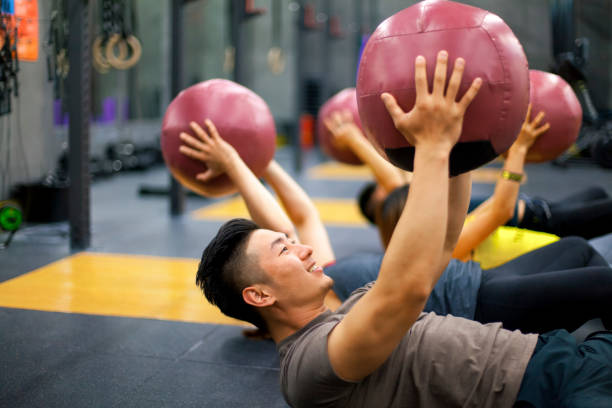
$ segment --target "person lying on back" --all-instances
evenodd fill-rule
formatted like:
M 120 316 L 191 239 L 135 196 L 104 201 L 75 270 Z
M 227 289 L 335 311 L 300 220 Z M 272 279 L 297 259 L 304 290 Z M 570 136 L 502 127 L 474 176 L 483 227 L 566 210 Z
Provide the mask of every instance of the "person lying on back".
M 449 155 L 461 132 L 463 114 L 478 91 L 481 81 L 476 79 L 460 100 L 456 101 L 464 65 L 463 59 L 457 59 L 446 90 L 447 52 L 441 51 L 438 56 L 432 93 L 428 91 L 424 57 L 416 58 L 415 82 L 417 91 L 415 106 L 409 113 L 404 113 L 390 94 L 383 94 L 383 100 L 398 129 L 415 148 L 415 163 L 410 195 L 384 256 L 377 281 L 359 290 L 333 313 L 323 302 L 333 283 L 313 257 L 313 249 L 294 240 L 287 232 L 262 229 L 249 220 L 233 220 L 223 225 L 203 253 L 196 279 L 208 300 L 230 316 L 250 322 L 269 331 L 279 350 L 281 383 L 284 396 L 291 406 L 419 406 L 428 407 L 473 406 L 510 407 L 517 401 L 528 401 L 538 407 L 556 395 L 576 399 L 586 390 L 589 398 L 609 398 L 612 333 L 602 333 L 588 340 L 588 350 L 598 358 L 587 359 L 576 374 L 547 369 L 552 352 L 560 347 L 581 348 L 575 345 L 566 346 L 564 332 L 540 336 L 504 330 L 500 324 L 483 325 L 466 319 L 422 313 L 424 305 L 438 278 L 448 263 L 466 215 L 470 189 L 469 177 L 448 178 Z M 580 365 L 570 361 L 563 365 L 565 372 Z M 564 353 L 566 359 L 576 359 L 579 353 Z M 600 377 L 580 378 L 586 372 Z

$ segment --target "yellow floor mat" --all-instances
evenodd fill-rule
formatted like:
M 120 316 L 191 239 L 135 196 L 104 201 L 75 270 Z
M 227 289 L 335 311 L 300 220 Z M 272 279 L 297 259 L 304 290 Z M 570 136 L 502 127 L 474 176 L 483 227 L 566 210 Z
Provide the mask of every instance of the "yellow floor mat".
M 358 166 L 350 165 L 337 162 L 326 162 L 309 168 L 308 173 L 308 177 L 315 179 L 337 179 L 344 180 L 348 179 L 353 180 L 373 180 L 372 174 L 367 166 L 362 165 Z
M 209 304 L 195 284 L 195 277 L 198 261 L 190 259 L 91 253 L 85 252 L 68 257 L 0 284 L 0 306 L 5 307 L 46 311 L 174 320 L 192 322 L 242 325 L 246 323 L 224 316 L 217 308 Z
M 360 180 L 369 181 L 373 181 L 373 177 L 371 172 L 368 167 L 363 165 L 359 166 L 355 166 L 336 162 L 327 162 L 311 167 L 308 171 L 308 177 L 316 179 Z M 483 183 L 495 183 L 499 177 L 500 169 L 491 167 L 483 167 L 477 169 L 472 172 L 472 178 L 474 182 Z
M 355 199 L 329 199 L 315 198 L 313 201 L 318 210 L 323 223 L 330 226 L 367 227 L 367 223 L 359 211 L 357 203 Z M 237 196 L 225 200 L 196 210 L 191 213 L 192 217 L 199 220 L 227 220 L 233 218 L 249 218 L 248 210 L 241 197 Z

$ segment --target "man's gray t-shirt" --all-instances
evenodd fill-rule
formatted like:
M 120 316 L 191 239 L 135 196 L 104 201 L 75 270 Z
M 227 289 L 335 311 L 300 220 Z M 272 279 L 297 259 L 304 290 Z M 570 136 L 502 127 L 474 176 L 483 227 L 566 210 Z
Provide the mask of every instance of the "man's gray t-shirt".
M 537 335 L 504 330 L 499 323 L 485 325 L 458 317 L 422 313 L 418 319 L 383 365 L 360 382 L 347 382 L 338 377 L 332 368 L 327 351 L 327 337 L 335 326 L 372 285 L 372 283 L 354 293 L 336 312 L 328 311 L 320 315 L 300 330 L 282 341 L 277 346 L 280 356 L 281 384 L 285 399 L 292 407 L 455 407 L 512 407 L 520 386 L 524 372 L 537 342 Z

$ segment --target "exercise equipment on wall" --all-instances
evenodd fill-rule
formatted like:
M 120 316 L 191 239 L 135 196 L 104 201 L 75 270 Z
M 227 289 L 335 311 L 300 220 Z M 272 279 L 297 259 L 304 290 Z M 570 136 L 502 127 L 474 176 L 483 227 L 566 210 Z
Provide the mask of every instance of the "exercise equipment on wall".
M 267 10 L 255 7 L 255 0 L 231 0 L 228 4 L 229 8 L 230 22 L 228 35 L 230 44 L 225 48 L 224 55 L 223 71 L 228 74 L 233 74 L 233 80 L 239 83 L 244 82 L 245 70 L 246 65 L 243 61 L 245 54 L 244 42 L 243 38 L 245 34 L 243 28 L 245 22 L 257 16 L 263 15 Z
M 12 1 L 2 0 L 0 10 L 0 115 L 4 115 L 11 112 L 11 100 L 12 96 L 18 97 L 18 83 L 17 74 L 19 71 L 19 65 L 17 51 L 17 27 L 14 14 L 14 9 Z
M 142 54 L 142 48 L 139 40 L 132 32 L 135 17 L 133 12 L 134 10 L 131 0 L 101 0 L 101 9 L 102 20 L 101 24 L 102 32 L 93 42 L 92 49 L 93 66 L 99 73 L 106 73 L 112 68 L 123 70 L 131 68 L 139 61 Z
M 66 15 L 66 3 L 62 0 L 54 0 L 50 18 L 49 30 L 47 39 L 44 45 L 46 51 L 47 75 L 49 81 L 53 81 L 54 85 L 54 95 L 55 99 L 62 99 L 64 95 L 64 82 L 67 78 L 69 72 L 68 53 L 67 55 L 68 43 L 68 23 Z
M 283 74 L 285 67 L 285 55 L 281 46 L 282 26 L 282 0 L 272 0 L 272 39 L 271 41 L 272 45 L 267 54 L 267 60 L 268 66 L 271 72 L 276 75 Z
M 594 161 L 603 167 L 612 168 L 612 122 L 603 119 L 593 103 L 589 89 L 589 82 L 586 72 L 589 56 L 589 39 L 585 37 L 575 38 L 574 21 L 574 0 L 551 0 L 551 20 L 553 51 L 555 61 L 554 71 L 571 85 L 578 98 L 583 109 L 584 119 L 580 133 L 574 145 L 565 153 L 552 162 L 565 167 L 571 162 Z
M 21 155 L 20 159 L 23 166 L 22 175 L 28 176 L 28 172 L 23 141 L 19 132 L 19 105 L 15 106 L 16 115 L 16 127 L 13 120 L 14 116 L 8 116 L 12 111 L 12 97 L 19 97 L 19 85 L 18 80 L 19 64 L 17 48 L 18 34 L 17 20 L 15 14 L 14 1 L 2 0 L 0 4 L 0 113 L 3 117 L 0 121 L 0 152 L 2 156 L 0 160 L 0 172 L 2 191 L 0 191 L 0 197 L 10 196 L 9 189 L 11 185 L 11 162 L 17 152 L 13 146 L 13 136 L 15 131 L 17 137 L 15 139 Z M 9 233 L 7 239 L 0 245 L 0 249 L 7 247 L 10 243 L 13 236 L 22 223 L 22 212 L 16 201 L 0 201 L 0 231 Z
M 565 53 L 558 56 L 556 71 L 562 77 L 572 86 L 583 108 L 584 116 L 584 122 L 576 142 L 569 150 L 553 162 L 558 165 L 566 166 L 572 161 L 593 160 L 603 167 L 612 168 L 612 124 L 603 120 L 592 101 L 588 85 L 588 80 L 583 68 L 586 60 L 588 45 L 586 39 L 575 40 L 582 45 L 578 49 L 584 56 L 577 57 L 572 53 Z
M 14 235 L 21 226 L 23 219 L 21 208 L 15 201 L 0 201 L 0 230 L 8 233 L 8 235 L 4 242 L 0 243 L 0 249 L 3 249 L 9 246 Z

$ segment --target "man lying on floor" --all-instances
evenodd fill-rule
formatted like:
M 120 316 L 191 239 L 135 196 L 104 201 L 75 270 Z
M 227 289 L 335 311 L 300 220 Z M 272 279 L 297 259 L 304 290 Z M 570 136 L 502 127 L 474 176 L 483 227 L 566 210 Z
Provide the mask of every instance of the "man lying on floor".
M 480 83 L 477 78 L 459 101 L 455 101 L 461 80 L 464 62 L 457 58 L 445 95 L 447 53 L 441 52 L 438 57 L 432 93 L 428 91 L 424 59 L 420 56 L 415 63 L 416 104 L 412 111 L 404 113 L 390 94 L 383 95 L 384 101 L 398 129 L 415 148 L 414 173 L 409 197 L 383 259 L 377 281 L 357 291 L 334 312 L 326 308 L 324 300 L 333 283 L 312 257 L 312 248 L 293 241 L 283 232 L 261 229 L 249 220 L 234 220 L 225 224 L 204 251 L 196 279 L 208 299 L 228 315 L 250 322 L 269 331 L 278 348 L 281 358 L 281 382 L 285 399 L 293 406 L 412 406 L 435 407 L 462 406 L 559 406 L 602 407 L 612 405 L 612 332 L 598 332 L 578 346 L 567 332 L 561 331 L 538 335 L 505 330 L 497 323 L 486 325 L 460 318 L 421 313 L 429 294 L 448 262 L 466 215 L 470 186 L 469 176 L 448 177 L 450 151 L 459 138 L 464 112 L 477 93 Z

